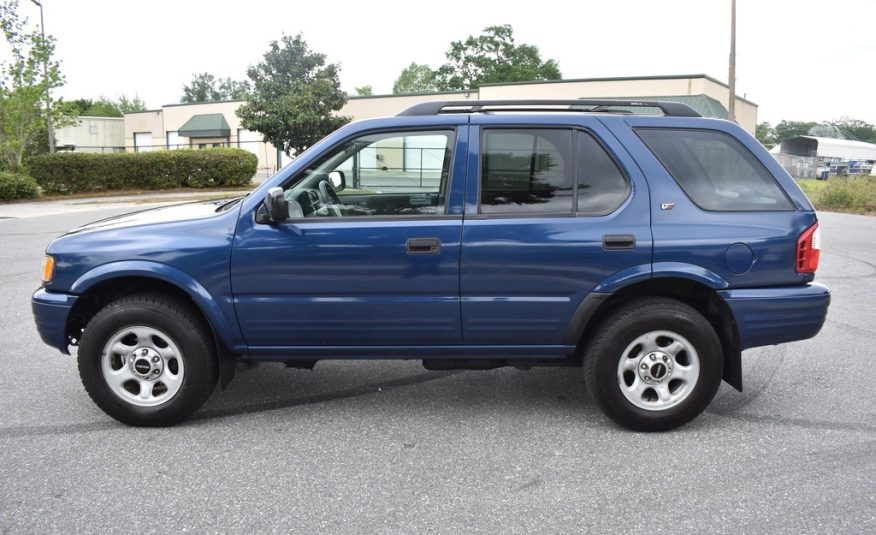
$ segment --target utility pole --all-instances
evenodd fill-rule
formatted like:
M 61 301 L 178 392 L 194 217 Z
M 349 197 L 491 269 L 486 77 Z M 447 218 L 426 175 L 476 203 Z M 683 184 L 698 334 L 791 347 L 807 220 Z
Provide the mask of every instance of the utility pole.
M 736 84 L 736 75 L 735 71 L 736 55 L 736 0 L 731 0 L 731 20 L 730 43 L 729 70 L 729 104 L 728 108 L 729 120 L 736 122 L 735 104 L 736 94 L 735 88 Z
M 46 102 L 46 122 L 48 138 L 48 147 L 49 153 L 55 153 L 55 144 L 51 118 L 50 90 L 48 82 L 47 70 L 49 57 L 47 57 L 44 63 L 44 81 L 46 84 L 45 94 Z M 31 0 L 31 2 L 40 8 L 40 26 L 43 40 L 45 43 L 45 29 L 44 22 L 43 7 L 40 0 Z

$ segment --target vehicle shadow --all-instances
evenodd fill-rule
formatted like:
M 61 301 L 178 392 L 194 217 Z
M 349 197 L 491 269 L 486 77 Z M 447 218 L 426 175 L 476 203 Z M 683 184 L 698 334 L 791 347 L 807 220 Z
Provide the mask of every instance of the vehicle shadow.
M 226 392 L 215 392 L 211 400 L 193 417 L 192 422 L 284 409 L 313 404 L 336 402 L 370 395 L 368 410 L 380 409 L 384 404 L 389 408 L 400 403 L 409 411 L 425 410 L 434 411 L 437 406 L 450 413 L 456 410 L 491 404 L 504 410 L 543 408 L 547 409 L 566 408 L 598 416 L 598 410 L 587 392 L 580 369 L 574 368 L 539 368 L 527 372 L 506 368 L 484 371 L 426 371 L 415 362 L 373 361 L 346 361 L 342 362 L 320 362 L 313 371 L 288 369 L 279 364 L 267 363 L 250 370 L 240 371 Z

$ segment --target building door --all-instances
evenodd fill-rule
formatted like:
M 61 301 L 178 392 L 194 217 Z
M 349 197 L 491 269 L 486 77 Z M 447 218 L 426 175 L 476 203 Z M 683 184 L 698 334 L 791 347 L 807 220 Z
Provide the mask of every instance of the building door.
M 146 152 L 150 151 L 154 149 L 153 145 L 152 136 L 151 132 L 140 132 L 134 134 L 134 146 L 136 152 Z

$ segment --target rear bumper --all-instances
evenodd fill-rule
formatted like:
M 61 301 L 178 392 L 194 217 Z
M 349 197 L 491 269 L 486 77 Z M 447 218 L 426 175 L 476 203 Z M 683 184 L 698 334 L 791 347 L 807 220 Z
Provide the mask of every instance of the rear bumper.
M 76 302 L 77 296 L 66 294 L 48 292 L 41 288 L 34 293 L 32 299 L 32 309 L 36 326 L 41 338 L 46 344 L 59 350 L 65 354 L 69 354 L 66 333 L 67 320 L 71 309 Z
M 718 292 L 732 310 L 736 322 L 742 349 L 807 339 L 815 336 L 824 324 L 830 302 L 830 291 L 826 286 L 816 283 L 799 286 L 770 288 L 722 290 Z

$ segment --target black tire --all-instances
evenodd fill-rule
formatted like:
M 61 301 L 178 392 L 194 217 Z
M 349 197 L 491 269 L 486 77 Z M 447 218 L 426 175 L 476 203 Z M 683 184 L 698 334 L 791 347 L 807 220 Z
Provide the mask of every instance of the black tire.
M 718 390 L 723 372 L 723 356 L 721 343 L 711 324 L 695 309 L 679 301 L 668 298 L 646 298 L 627 303 L 614 310 L 608 318 L 600 324 L 585 349 L 583 367 L 586 384 L 600 409 L 615 422 L 629 429 L 639 431 L 664 431 L 676 428 L 694 419 L 709 405 Z M 661 358 L 670 366 L 659 367 Z M 660 344 L 666 344 L 665 354 Z
M 211 331 L 198 312 L 190 304 L 170 295 L 155 293 L 143 293 L 120 298 L 101 309 L 89 322 L 83 333 L 78 352 L 78 368 L 83 385 L 91 398 L 104 412 L 119 421 L 132 426 L 170 426 L 188 419 L 210 396 L 218 379 L 218 363 Z M 124 383 L 111 386 L 107 378 L 111 372 L 105 366 L 112 370 L 132 376 Z M 121 340 L 112 347 L 124 347 L 126 351 L 105 350 L 113 340 Z M 127 329 L 144 335 L 125 334 Z M 138 397 L 148 387 L 148 393 L 142 394 L 147 400 Z M 133 375 L 142 371 L 149 376 Z M 146 365 L 156 368 L 146 372 Z M 148 364 L 157 357 L 157 364 Z M 135 358 L 143 361 L 135 365 Z

